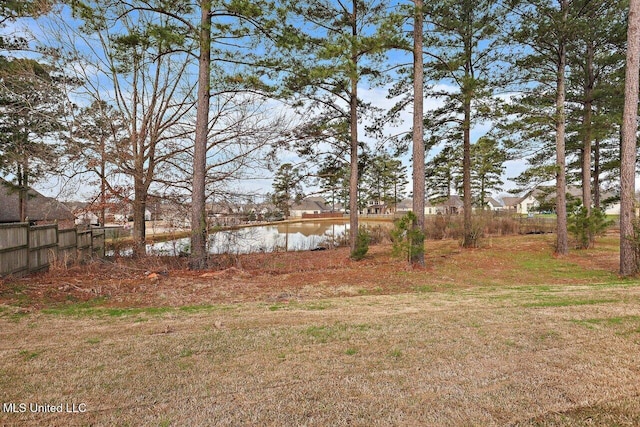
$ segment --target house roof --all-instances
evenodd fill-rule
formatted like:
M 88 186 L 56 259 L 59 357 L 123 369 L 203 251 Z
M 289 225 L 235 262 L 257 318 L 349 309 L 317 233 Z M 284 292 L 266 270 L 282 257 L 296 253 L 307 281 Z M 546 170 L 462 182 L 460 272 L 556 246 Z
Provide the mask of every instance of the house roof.
M 298 203 L 295 203 L 291 208 L 291 210 L 302 211 L 328 211 L 332 210 L 326 205 L 325 199 L 314 197 L 312 198 L 308 198 L 304 199 Z
M 505 206 L 500 202 L 492 197 L 489 197 L 486 202 L 489 206 L 496 208 Z
M 457 207 L 459 208 L 464 206 L 464 203 L 462 199 L 459 195 L 452 195 L 447 198 L 437 198 L 432 200 L 428 200 L 424 203 L 426 207 Z
M 27 216 L 30 220 L 39 221 L 50 221 L 75 220 L 75 217 L 69 208 L 63 204 L 52 198 L 46 197 L 33 189 L 29 189 L 27 200 Z M 12 184 L 0 178 L 0 223 L 21 222 L 19 196 L 16 191 L 11 191 Z
M 326 204 L 326 200 L 322 197 L 320 196 L 315 196 L 311 197 L 308 197 L 303 200 L 306 200 L 314 202 L 318 202 L 322 204 Z
M 520 197 L 504 196 L 506 197 L 502 197 L 502 201 L 505 207 L 515 207 L 524 198 Z
M 546 200 L 554 199 L 556 196 L 556 192 L 555 187 L 551 186 L 547 186 L 545 187 L 539 187 L 528 193 L 527 196 L 529 195 L 537 199 L 543 198 Z M 568 185 L 566 188 L 566 193 L 574 198 L 582 200 L 582 191 L 583 191 L 582 187 L 573 185 Z M 609 191 L 605 191 L 600 194 L 602 200 L 614 199 L 618 196 L 613 192 Z M 524 199 L 526 196 L 521 198 Z
M 412 198 L 407 198 L 402 200 L 396 205 L 396 209 L 402 210 L 405 209 L 412 209 L 413 207 L 413 202 Z

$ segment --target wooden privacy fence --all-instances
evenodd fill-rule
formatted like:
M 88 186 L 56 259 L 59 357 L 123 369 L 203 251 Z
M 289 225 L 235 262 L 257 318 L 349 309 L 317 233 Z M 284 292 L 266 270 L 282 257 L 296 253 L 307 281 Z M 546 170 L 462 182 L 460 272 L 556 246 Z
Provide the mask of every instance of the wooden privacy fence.
M 98 228 L 83 230 L 75 228 L 71 229 L 59 230 L 57 225 L 30 226 L 26 223 L 15 223 L 11 224 L 0 224 L 0 277 L 12 274 L 23 275 L 46 269 L 57 260 L 66 263 L 78 261 L 84 261 L 95 256 L 104 257 L 105 238 L 104 229 Z

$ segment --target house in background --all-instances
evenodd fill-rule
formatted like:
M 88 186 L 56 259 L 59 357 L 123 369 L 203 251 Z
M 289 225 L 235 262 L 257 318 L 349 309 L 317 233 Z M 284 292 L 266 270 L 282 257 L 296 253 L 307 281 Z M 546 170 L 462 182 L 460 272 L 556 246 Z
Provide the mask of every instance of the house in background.
M 60 229 L 66 229 L 75 227 L 75 217 L 70 209 L 63 204 L 52 198 L 46 197 L 33 189 L 29 189 L 27 193 L 26 208 L 26 215 L 29 222 L 36 225 L 57 224 Z M 20 209 L 20 198 L 18 192 L 11 189 L 12 185 L 3 179 L 0 179 L 0 223 L 8 223 L 21 222 Z
M 434 215 L 438 214 L 445 215 L 455 215 L 459 214 L 463 212 L 464 204 L 462 198 L 458 195 L 452 195 L 447 198 L 442 199 L 442 198 L 427 200 L 425 203 L 425 215 Z
M 502 202 L 504 206 L 503 210 L 515 214 L 519 214 L 526 215 L 533 212 L 537 212 L 540 205 L 539 201 L 536 197 L 539 193 L 535 190 L 529 192 L 523 196 L 506 196 L 502 197 Z
M 460 196 L 456 195 L 452 195 L 447 198 L 437 198 L 425 201 L 424 210 L 425 215 L 436 215 L 438 214 L 445 215 L 462 213 L 463 209 L 463 202 Z M 412 198 L 405 198 L 396 205 L 396 213 L 403 214 L 413 210 L 413 202 Z
M 494 197 L 489 197 L 485 205 L 487 209 L 494 212 L 498 212 L 504 210 L 504 204 L 499 201 L 493 198 Z
M 620 215 L 620 201 L 619 196 L 614 193 L 610 191 L 600 193 L 601 203 L 601 207 L 606 215 Z M 571 186 L 567 188 L 567 192 L 571 198 L 576 199 L 582 200 L 582 188 L 580 187 Z M 555 191 L 550 197 L 555 198 Z
M 516 213 L 518 208 L 517 207 L 518 203 L 521 198 L 522 197 L 506 196 L 502 196 L 501 199 L 503 206 L 503 210 L 512 213 Z
M 539 187 L 519 197 L 504 196 L 502 199 L 506 210 L 510 212 L 524 215 L 542 210 L 553 210 L 555 202 L 556 194 L 554 187 Z M 607 215 L 619 215 L 620 211 L 620 205 L 619 198 L 612 192 L 605 192 L 601 194 L 602 206 Z M 582 188 L 575 186 L 568 186 L 566 191 L 567 195 L 567 204 L 572 200 L 582 200 Z
M 361 214 L 372 215 L 384 215 L 390 213 L 390 210 L 387 204 L 383 201 L 375 199 L 370 199 L 369 201 L 368 199 L 365 207 L 361 209 Z
M 71 210 L 75 217 L 75 221 L 76 225 L 98 225 L 100 221 L 99 213 L 93 208 L 92 204 L 85 202 L 65 202 L 64 204 Z
M 309 197 L 304 199 L 299 202 L 292 205 L 290 209 L 290 216 L 300 218 L 304 215 L 314 215 L 326 213 L 330 213 L 331 209 L 326 203 L 325 199 L 321 197 Z
M 404 215 L 408 212 L 413 210 L 413 202 L 412 198 L 406 198 L 402 200 L 396 205 L 396 213 L 400 215 Z
M 425 201 L 424 210 L 425 215 L 455 215 L 463 213 L 464 204 L 462 198 L 458 195 L 453 195 L 443 198 L 441 197 Z M 413 210 L 412 202 L 412 198 L 407 198 L 398 203 L 396 207 L 396 211 L 399 215 Z

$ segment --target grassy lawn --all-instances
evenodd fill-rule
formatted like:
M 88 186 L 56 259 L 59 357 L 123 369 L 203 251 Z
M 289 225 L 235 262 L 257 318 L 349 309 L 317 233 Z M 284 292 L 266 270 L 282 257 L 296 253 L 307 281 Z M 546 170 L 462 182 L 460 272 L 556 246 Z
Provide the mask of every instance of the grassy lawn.
M 551 254 L 548 236 L 488 240 L 483 249 L 463 251 L 452 242 L 429 242 L 427 270 L 413 271 L 387 257 L 388 248 L 377 249 L 363 265 L 326 261 L 321 274 L 307 265 L 298 270 L 279 257 L 284 272 L 254 273 L 232 277 L 171 275 L 142 298 L 107 292 L 83 301 L 46 301 L 37 297 L 43 288 L 27 281 L 10 281 L 0 285 L 0 402 L 0 425 L 176 425 L 331 425 L 476 426 L 499 425 L 640 425 L 640 281 L 619 279 L 614 271 L 617 239 L 607 237 L 594 249 L 558 259 Z M 76 413 L 30 412 L 30 403 L 72 410 Z M 251 288 L 258 297 L 233 300 L 231 290 Z M 70 277 L 33 279 L 57 288 L 71 281 Z M 170 294 L 169 287 L 187 292 L 186 282 L 201 298 L 196 299 Z M 27 404 L 25 413 L 8 413 L 6 403 Z M 129 278 L 119 278 L 121 287 L 129 289 Z M 202 290 L 205 283 L 216 290 Z M 96 286 L 92 278 L 85 286 Z

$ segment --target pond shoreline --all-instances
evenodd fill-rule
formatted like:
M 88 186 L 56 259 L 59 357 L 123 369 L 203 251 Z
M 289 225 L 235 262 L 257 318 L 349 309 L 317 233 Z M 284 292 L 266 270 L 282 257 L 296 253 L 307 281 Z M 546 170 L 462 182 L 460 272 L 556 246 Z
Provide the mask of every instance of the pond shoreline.
M 349 218 L 347 216 L 340 218 L 300 218 L 277 221 L 247 223 L 228 226 L 218 226 L 210 227 L 208 234 L 213 234 L 220 231 L 232 231 L 247 228 L 251 228 L 284 224 L 311 223 L 315 223 L 319 222 L 324 223 L 328 222 L 333 223 L 348 223 Z M 166 231 L 163 226 L 159 232 L 154 232 L 152 227 L 147 226 L 146 239 L 147 243 L 157 243 L 180 239 L 190 237 L 192 230 L 176 229 L 172 231 Z M 133 236 L 122 236 L 124 237 L 106 238 L 105 243 L 112 248 L 115 245 L 121 246 L 133 243 Z M 384 217 L 379 216 L 373 217 L 360 217 L 359 220 L 365 222 L 377 222 L 392 223 L 396 217 L 389 215 Z
M 210 254 L 267 252 L 282 251 L 299 251 L 325 249 L 331 247 L 344 246 L 349 226 L 347 217 L 337 218 L 296 218 L 283 221 L 267 222 L 259 222 L 220 227 L 212 227 L 209 231 L 209 241 L 208 246 Z M 190 251 L 190 231 L 184 230 L 156 233 L 150 231 L 163 228 L 157 226 L 148 228 L 149 232 L 146 241 L 148 254 L 153 255 L 178 256 L 186 256 Z M 114 255 L 127 256 L 134 241 L 130 235 L 123 238 L 108 239 L 107 244 L 107 251 Z M 383 217 L 360 217 L 360 224 L 392 224 L 393 216 Z

